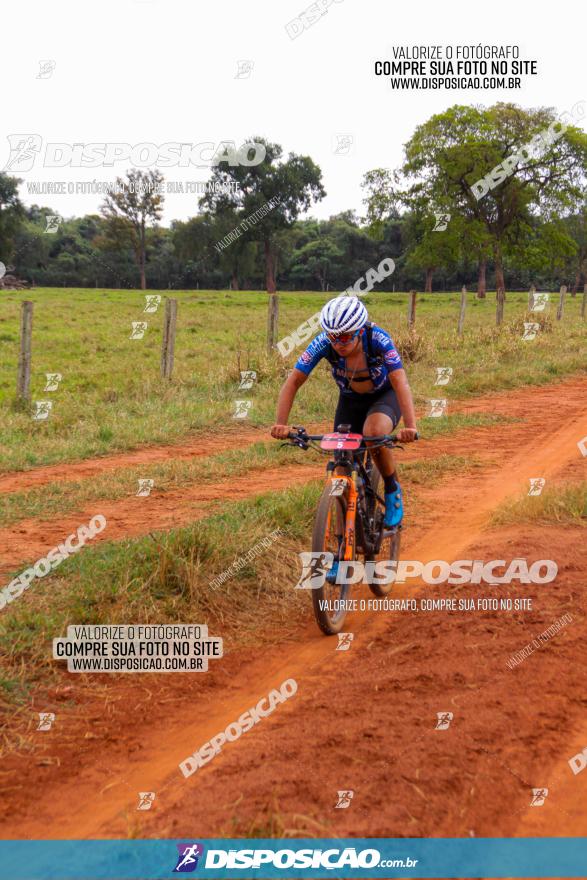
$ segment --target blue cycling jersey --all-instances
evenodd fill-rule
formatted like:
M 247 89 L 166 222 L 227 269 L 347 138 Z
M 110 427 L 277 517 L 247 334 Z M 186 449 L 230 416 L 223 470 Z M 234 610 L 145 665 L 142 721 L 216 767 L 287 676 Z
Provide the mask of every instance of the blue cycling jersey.
M 361 340 L 366 359 L 370 378 L 375 392 L 392 387 L 387 374 L 403 367 L 400 356 L 390 336 L 380 327 L 372 324 L 372 357 L 369 358 L 366 330 L 361 333 Z M 314 338 L 307 348 L 300 356 L 294 367 L 308 376 L 321 359 L 328 356 L 331 348 L 327 334 L 323 332 Z M 346 358 L 340 356 L 332 349 L 335 360 L 332 365 L 332 375 L 342 393 L 355 393 L 350 389 L 346 374 Z

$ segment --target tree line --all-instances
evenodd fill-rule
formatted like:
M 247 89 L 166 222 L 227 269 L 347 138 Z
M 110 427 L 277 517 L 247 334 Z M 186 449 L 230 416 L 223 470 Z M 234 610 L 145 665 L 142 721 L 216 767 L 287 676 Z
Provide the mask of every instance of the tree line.
M 573 292 L 587 280 L 587 135 L 574 125 L 559 126 L 554 109 L 527 109 L 504 103 L 487 108 L 456 105 L 420 124 L 406 145 L 401 167 L 368 170 L 363 179 L 364 216 L 349 209 L 323 221 L 304 217 L 326 195 L 321 170 L 310 157 L 289 153 L 286 157 L 281 146 L 259 137 L 250 139 L 265 144 L 267 156 L 259 166 L 220 164 L 211 169 L 211 190 L 194 205 L 194 217 L 161 226 L 165 181 L 160 172 L 133 169 L 117 181 L 117 190 L 105 197 L 99 213 L 60 220 L 55 233 L 46 231 L 57 211 L 41 206 L 24 207 L 19 197 L 20 179 L 0 172 L 0 260 L 33 285 L 165 289 L 222 289 L 343 290 L 385 257 L 394 259 L 397 269 L 377 289 L 423 289 L 427 291 L 459 288 L 464 284 L 484 297 L 487 288 L 527 289 L 533 283 L 538 289 L 567 284 Z M 535 142 L 540 148 L 516 154 L 517 148 Z M 492 173 L 495 183 L 478 185 Z

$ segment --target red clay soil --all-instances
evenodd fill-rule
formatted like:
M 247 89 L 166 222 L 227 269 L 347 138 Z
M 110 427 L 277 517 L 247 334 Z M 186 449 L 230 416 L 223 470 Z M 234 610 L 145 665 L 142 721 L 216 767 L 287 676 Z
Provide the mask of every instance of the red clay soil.
M 237 428 L 224 427 L 218 436 L 206 435 L 198 436 L 180 444 L 141 448 L 127 452 L 73 462 L 69 462 L 38 467 L 26 471 L 10 472 L 0 475 L 0 494 L 22 491 L 51 482 L 62 482 L 94 478 L 104 473 L 121 468 L 164 462 L 170 460 L 182 460 L 202 456 L 208 456 L 234 448 L 235 442 L 240 446 L 251 444 L 266 439 L 267 434 L 266 429 L 253 427 L 249 425 Z
M 154 464 L 171 460 L 182 460 L 215 454 L 234 448 L 236 441 L 240 448 L 268 438 L 267 428 L 248 425 L 224 427 L 217 437 L 208 434 L 194 437 L 176 445 L 153 446 L 85 460 L 38 467 L 27 470 L 0 474 L 0 494 L 8 494 L 25 490 L 52 482 L 62 482 L 94 478 L 100 475 L 120 468 Z M 570 378 L 554 385 L 518 389 L 517 391 L 489 394 L 477 399 L 455 401 L 450 403 L 450 412 L 496 413 L 524 418 L 534 415 L 536 409 L 556 398 L 576 399 L 576 393 L 584 394 L 585 379 L 581 376 Z M 318 431 L 321 427 L 310 425 L 309 429 Z
M 276 467 L 239 476 L 227 476 L 224 482 L 198 485 L 159 493 L 154 492 L 148 497 L 133 496 L 115 501 L 100 500 L 78 512 L 49 520 L 34 518 L 20 521 L 0 531 L 0 573 L 10 571 L 27 560 L 32 562 L 45 555 L 50 548 L 60 543 L 81 525 L 86 525 L 94 515 L 101 514 L 106 518 L 107 526 L 94 540 L 118 540 L 147 534 L 156 530 L 167 530 L 186 525 L 210 514 L 210 505 L 224 500 L 237 501 L 272 489 L 283 490 L 293 485 L 303 484 L 322 475 L 320 468 L 306 462 L 288 467 Z
M 116 540 L 144 535 L 154 530 L 166 530 L 188 524 L 209 514 L 209 505 L 214 502 L 233 501 L 265 491 L 278 490 L 322 477 L 322 463 L 293 450 L 291 467 L 276 467 L 239 476 L 230 475 L 221 483 L 190 486 L 170 491 L 154 491 L 146 498 L 133 495 L 112 502 L 99 500 L 81 510 L 62 517 L 25 519 L 0 530 L 0 575 L 7 575 L 26 563 L 33 563 L 99 512 L 107 519 L 107 528 L 94 540 Z M 458 432 L 454 435 L 410 445 L 400 459 L 415 460 L 446 454 L 481 457 L 493 464 L 541 443 L 544 435 L 581 416 L 585 409 L 587 378 L 573 378 L 557 386 L 551 385 L 486 396 L 466 404 L 463 411 L 495 413 L 524 420 Z M 63 471 L 73 467 L 77 476 L 95 476 L 103 463 L 106 470 L 122 466 L 123 461 L 134 464 L 159 460 L 157 456 L 172 458 L 171 451 L 178 447 L 167 447 L 59 467 Z M 4 491 L 15 491 L 19 479 L 38 477 L 40 484 L 51 479 L 52 468 L 42 468 L 24 475 L 9 474 L 14 483 L 5 482 Z M 194 449 L 212 454 L 232 445 L 225 438 L 199 440 Z M 190 457 L 190 445 L 181 448 L 180 457 Z M 250 443 L 259 439 L 259 433 L 252 431 Z M 585 435 L 578 432 L 575 442 Z M 541 474 L 529 473 L 528 477 Z
M 532 525 L 489 531 L 488 518 L 507 498 L 527 490 L 530 476 L 581 478 L 585 464 L 575 444 L 587 434 L 587 415 L 576 385 L 568 398 L 550 388 L 550 400 L 531 408 L 526 425 L 505 425 L 492 433 L 492 448 L 499 457 L 492 468 L 449 477 L 434 491 L 418 487 L 413 490 L 426 512 L 405 531 L 401 556 L 406 559 L 555 559 L 560 571 L 553 584 L 419 588 L 418 596 L 531 598 L 531 612 L 358 612 L 348 616 L 346 629 L 355 635 L 349 652 L 335 651 L 336 641 L 321 635 L 308 612 L 285 631 L 266 634 L 268 644 L 260 650 L 236 650 L 202 676 L 96 676 L 93 698 L 74 676 L 63 672 L 63 685 L 33 699 L 30 712 L 54 711 L 59 719 L 49 733 L 35 733 L 32 722 L 24 723 L 22 748 L 4 757 L 1 771 L 6 795 L 1 834 L 6 838 L 152 837 L 261 836 L 488 836 L 542 834 L 587 835 L 587 772 L 573 776 L 567 760 L 587 745 L 585 578 L 585 529 Z M 297 694 L 187 780 L 179 771 L 180 762 L 289 677 L 297 681 Z M 507 668 L 506 661 L 568 611 L 573 621 L 517 667 Z M 138 791 L 156 791 L 156 801 L 150 812 L 137 812 Z M 335 809 L 337 790 L 354 790 L 350 809 Z M 531 807 L 532 788 L 549 788 L 544 807 Z M 454 712 L 449 730 L 436 730 L 437 712 Z M 394 590 L 394 595 L 414 595 L 414 587 Z M 257 490 L 272 487 L 257 477 Z
M 587 561 L 587 547 L 577 547 L 578 534 L 553 529 L 557 559 L 564 559 L 564 573 L 553 587 L 461 589 L 456 595 L 532 598 L 532 613 L 432 612 L 378 614 L 374 621 L 356 613 L 347 623 L 355 638 L 349 652 L 339 652 L 328 638 L 329 653 L 294 675 L 299 685 L 298 693 L 252 733 L 227 746 L 211 763 L 186 780 L 178 772 L 168 777 L 155 813 L 140 817 L 141 836 L 224 836 L 254 835 L 273 824 L 275 835 L 359 836 L 363 837 L 446 836 L 587 835 L 587 776 L 573 776 L 567 760 L 587 745 L 585 674 L 587 662 L 585 598 L 580 586 Z M 503 530 L 471 549 L 471 558 L 492 558 L 497 549 L 533 559 L 542 557 L 544 538 L 541 529 Z M 568 611 L 574 622 L 512 671 L 505 661 Z M 533 788 L 549 788 L 539 831 L 530 830 L 536 808 L 530 809 Z M 121 813 L 117 822 L 101 827 L 101 833 L 128 833 L 128 817 Z M 338 790 L 355 791 L 350 809 L 335 809 Z M 266 667 L 275 669 L 271 683 L 277 687 L 290 671 L 283 665 L 278 671 L 267 656 Z M 454 713 L 449 730 L 436 730 L 437 712 Z M 191 752 L 207 741 L 193 729 Z M 199 710 L 214 713 L 215 701 L 212 694 Z M 427 596 L 449 596 L 449 588 L 426 591 Z M 240 699 L 240 712 L 250 704 Z

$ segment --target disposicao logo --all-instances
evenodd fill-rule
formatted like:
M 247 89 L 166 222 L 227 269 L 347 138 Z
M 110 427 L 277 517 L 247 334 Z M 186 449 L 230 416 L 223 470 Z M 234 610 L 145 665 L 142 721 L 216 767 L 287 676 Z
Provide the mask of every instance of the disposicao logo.
M 281 684 L 280 689 L 272 689 L 266 697 L 261 698 L 256 706 L 252 707 L 242 714 L 237 721 L 228 725 L 225 730 L 215 736 L 180 763 L 179 768 L 186 779 L 198 769 L 212 760 L 221 750 L 224 744 L 235 741 L 244 733 L 248 731 L 263 718 L 271 714 L 277 706 L 293 696 L 297 691 L 297 682 L 293 679 L 288 679 Z
M 51 549 L 46 556 L 37 561 L 34 565 L 25 570 L 0 591 L 0 609 L 16 599 L 29 587 L 35 578 L 41 578 L 47 575 L 71 555 L 76 553 L 83 548 L 87 541 L 92 539 L 106 527 L 107 523 L 106 518 L 100 514 L 91 519 L 88 526 L 81 526 L 62 543 Z M 77 539 L 77 544 L 72 543 Z
M 189 873 L 194 871 L 198 867 L 198 862 L 204 851 L 204 847 L 198 843 L 184 843 L 182 844 L 177 844 L 178 854 L 177 864 L 173 870 L 174 873 Z

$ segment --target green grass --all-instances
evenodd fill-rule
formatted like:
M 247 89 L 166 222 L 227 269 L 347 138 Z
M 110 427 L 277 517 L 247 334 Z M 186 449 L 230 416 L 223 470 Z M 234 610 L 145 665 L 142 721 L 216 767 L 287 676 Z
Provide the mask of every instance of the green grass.
M 543 523 L 549 525 L 570 525 L 587 527 L 587 481 L 576 484 L 565 484 L 552 487 L 545 487 L 539 496 L 524 496 L 510 502 L 494 514 L 492 521 L 494 525 L 506 525 L 524 523 Z
M 189 526 L 126 541 L 89 544 L 79 554 L 72 556 L 45 578 L 34 580 L 28 590 L 0 611 L 0 655 L 3 659 L 0 677 L 0 701 L 7 707 L 25 702 L 32 688 L 57 678 L 63 666 L 51 658 L 52 638 L 65 634 L 67 625 L 187 622 L 209 625 L 211 635 L 221 633 L 228 646 L 258 643 L 266 630 L 275 631 L 282 624 L 285 638 L 292 620 L 309 611 L 306 592 L 293 590 L 299 569 L 297 553 L 308 548 L 317 501 L 324 481 L 318 468 L 316 480 L 302 486 L 228 505 Z M 403 485 L 420 484 L 432 487 L 446 475 L 480 465 L 477 459 L 446 455 L 405 465 L 402 472 Z M 273 530 L 282 528 L 283 534 L 267 549 L 219 587 L 210 588 L 211 582 Z M 417 516 L 417 501 L 409 500 L 412 514 Z
M 403 485 L 411 484 L 428 486 L 432 486 L 448 473 L 461 473 L 484 466 L 482 459 L 476 456 L 469 457 L 465 456 L 441 455 L 437 457 L 400 465 L 400 477 Z
M 449 413 L 445 416 L 438 418 L 419 418 L 419 435 L 426 439 L 453 434 L 457 431 L 468 428 L 495 426 L 523 421 L 517 418 L 490 413 L 459 413 L 453 414 Z
M 158 463 L 118 468 L 91 479 L 85 479 L 63 482 L 52 482 L 26 491 L 0 495 L 0 528 L 27 518 L 48 518 L 54 515 L 64 515 L 83 508 L 86 504 L 104 500 L 115 501 L 123 498 L 136 496 L 139 479 L 154 479 L 153 495 L 171 491 L 194 484 L 204 485 L 221 481 L 231 475 L 241 475 L 291 463 L 295 459 L 275 442 L 263 443 L 259 442 L 242 449 L 230 450 L 203 458 L 166 460 Z M 296 457 L 298 463 L 304 463 L 301 455 Z
M 285 448 L 271 440 L 266 443 L 258 442 L 241 449 L 230 450 L 203 458 L 167 460 L 157 463 L 118 468 L 93 478 L 49 483 L 21 492 L 0 494 L 0 529 L 25 519 L 34 518 L 44 519 L 66 515 L 102 500 L 114 501 L 135 496 L 139 479 L 151 479 L 155 482 L 151 493 L 160 494 L 196 484 L 205 485 L 220 481 L 233 475 L 242 475 L 271 468 L 295 464 L 306 465 L 315 460 L 319 474 L 320 465 L 314 453 L 304 455 L 298 450 Z M 504 418 L 483 414 L 457 414 L 443 419 L 423 419 L 421 425 L 422 435 L 428 437 L 448 434 L 463 428 L 490 425 L 503 422 Z M 407 466 L 405 473 L 427 471 L 427 462 L 417 462 Z
M 179 305 L 173 381 L 162 380 L 159 374 L 163 303 L 156 314 L 144 314 L 144 294 L 139 291 L 40 289 L 23 292 L 3 292 L 0 309 L 0 470 L 6 472 L 43 464 L 82 459 L 151 444 L 168 444 L 200 431 L 220 431 L 236 422 L 232 417 L 236 398 L 252 399 L 249 422 L 267 426 L 273 421 L 278 388 L 303 347 L 284 359 L 265 353 L 267 296 L 262 292 L 173 291 Z M 365 298 L 372 320 L 386 328 L 400 345 L 413 350 L 417 360 L 406 364 L 416 402 L 421 411 L 430 397 L 465 398 L 490 391 L 551 382 L 585 368 L 585 323 L 580 320 L 580 298 L 568 298 L 563 322 L 554 322 L 533 342 L 521 341 L 521 324 L 526 312 L 527 294 L 508 294 L 505 325 L 496 330 L 494 294 L 482 302 L 470 295 L 464 336 L 458 338 L 456 330 L 460 293 L 421 295 L 417 311 L 417 345 L 407 337 L 407 294 L 374 293 Z M 54 410 L 46 422 L 33 422 L 30 413 L 14 406 L 21 300 L 34 300 L 32 400 L 53 399 Z M 299 394 L 291 420 L 300 423 L 331 419 L 337 396 L 336 388 L 322 364 Z M 279 337 L 285 336 L 316 311 L 329 298 L 326 294 L 289 292 L 280 294 Z M 256 369 L 259 383 L 249 392 L 238 392 L 239 370 Z M 449 386 L 434 386 L 437 366 L 453 367 L 453 378 Z M 45 393 L 45 372 L 59 372 L 64 376 L 58 391 Z M 130 340 L 131 321 L 146 320 L 149 326 L 143 340 Z
M 233 504 L 220 513 L 187 527 L 132 540 L 88 546 L 84 551 L 62 563 L 54 573 L 33 582 L 29 589 L 0 612 L 0 653 L 3 658 L 0 686 L 4 703 L 24 701 L 31 687 L 59 675 L 59 664 L 51 659 L 51 639 L 64 633 L 68 624 L 192 622 L 209 625 L 211 635 L 220 634 L 230 643 L 237 633 L 239 645 L 255 639 L 266 624 L 278 628 L 280 620 L 287 631 L 289 614 L 298 617 L 303 604 L 302 591 L 293 591 L 296 552 L 306 546 L 312 516 L 323 481 L 319 480 L 302 487 Z M 285 532 L 266 552 L 257 557 L 219 589 L 209 589 L 209 583 L 258 542 L 279 527 Z

